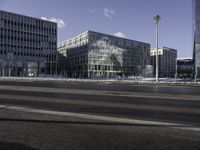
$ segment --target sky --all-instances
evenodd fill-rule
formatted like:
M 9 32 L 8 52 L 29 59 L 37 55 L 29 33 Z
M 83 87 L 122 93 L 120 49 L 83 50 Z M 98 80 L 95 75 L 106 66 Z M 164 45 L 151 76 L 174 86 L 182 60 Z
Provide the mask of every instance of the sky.
M 156 45 L 156 40 L 155 25 L 152 17 L 158 14 L 162 17 L 159 23 L 159 47 L 168 47 L 177 49 L 178 57 L 192 57 L 192 0 L 0 0 L 0 9 L 7 11 L 49 20 L 53 21 L 58 23 L 58 42 L 68 39 L 81 33 L 88 30 L 114 35 L 148 43 L 149 43 L 153 49 Z

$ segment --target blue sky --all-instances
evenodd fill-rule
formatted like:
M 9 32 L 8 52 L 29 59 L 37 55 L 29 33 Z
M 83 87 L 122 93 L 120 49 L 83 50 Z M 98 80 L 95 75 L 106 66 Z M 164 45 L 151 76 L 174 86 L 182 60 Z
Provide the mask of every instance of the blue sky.
M 153 49 L 155 46 L 155 25 L 152 19 L 154 15 L 159 14 L 162 18 L 159 24 L 159 47 L 170 47 L 178 49 L 178 57 L 192 57 L 192 4 L 191 0 L 0 0 L 0 9 L 3 10 L 40 18 L 53 20 L 59 23 L 58 34 L 58 42 L 65 40 L 87 30 L 91 30 L 121 36 L 131 39 L 150 43 Z

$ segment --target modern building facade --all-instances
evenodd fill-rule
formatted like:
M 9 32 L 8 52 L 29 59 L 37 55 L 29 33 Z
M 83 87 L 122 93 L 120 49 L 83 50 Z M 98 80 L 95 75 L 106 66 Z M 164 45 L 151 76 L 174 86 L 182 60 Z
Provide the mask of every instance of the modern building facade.
M 76 78 L 80 77 L 89 78 L 104 77 L 108 78 L 136 76 L 140 75 L 142 76 L 146 76 L 151 73 L 150 66 L 150 44 L 131 40 L 114 36 L 95 32 L 91 31 L 87 31 L 71 39 L 62 42 L 58 44 L 58 50 L 65 58 L 66 62 L 60 63 L 62 69 L 61 74 L 70 77 L 76 77 Z
M 43 20 L 13 13 L 7 12 L 0 10 L 0 76 L 38 76 L 46 74 L 56 74 L 56 62 L 57 56 L 56 58 L 57 46 L 57 25 L 56 23 Z
M 177 54 L 177 50 L 175 49 L 164 47 L 163 48 L 159 48 L 158 52 L 159 72 L 159 77 L 174 77 L 176 73 L 176 64 Z M 156 71 L 156 59 L 157 49 L 152 49 L 150 53 L 151 59 L 151 66 L 152 64 L 154 69 L 153 74 L 155 77 Z
M 200 77 L 200 1 L 198 0 L 193 0 L 193 39 L 194 37 L 193 42 L 193 53 L 194 69 L 195 67 L 194 72 L 195 72 L 197 77 Z
M 177 58 L 177 77 L 182 78 L 193 78 L 193 62 L 192 58 Z

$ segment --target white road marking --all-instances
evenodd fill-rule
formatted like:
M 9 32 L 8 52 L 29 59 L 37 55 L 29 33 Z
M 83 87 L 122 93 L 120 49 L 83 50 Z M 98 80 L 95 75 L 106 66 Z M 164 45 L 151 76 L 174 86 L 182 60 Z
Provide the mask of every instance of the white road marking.
M 157 121 L 151 121 L 132 119 L 126 118 L 112 117 L 99 115 L 87 114 L 77 113 L 67 112 L 57 111 L 38 109 L 30 108 L 26 107 L 10 106 L 4 105 L 0 105 L 0 108 L 4 108 L 6 110 L 13 110 L 23 112 L 33 113 L 42 114 L 54 115 L 57 116 L 70 117 L 83 119 L 87 119 L 99 121 L 104 121 L 111 122 L 128 124 L 147 125 L 154 125 L 159 127 L 160 126 L 165 126 L 169 128 L 187 130 L 196 131 L 200 131 L 200 127 L 196 127 L 191 125 L 180 124 L 174 123 L 161 122 Z
M 200 114 L 200 109 L 196 108 L 178 107 L 174 106 L 156 105 L 145 104 L 145 101 L 143 104 L 131 103 L 122 103 L 114 101 L 95 101 L 95 98 L 94 100 L 70 99 L 67 98 L 65 99 L 54 97 L 35 96 L 19 95 L 14 95 L 0 94 L 0 99 L 8 100 L 12 99 L 20 101 L 25 101 L 44 102 L 48 102 L 48 103 L 53 105 L 53 103 L 66 104 L 78 105 L 89 106 L 99 106 L 111 108 L 117 108 L 134 109 L 147 110 L 158 111 L 167 112 L 180 113 L 178 114 L 184 113 Z

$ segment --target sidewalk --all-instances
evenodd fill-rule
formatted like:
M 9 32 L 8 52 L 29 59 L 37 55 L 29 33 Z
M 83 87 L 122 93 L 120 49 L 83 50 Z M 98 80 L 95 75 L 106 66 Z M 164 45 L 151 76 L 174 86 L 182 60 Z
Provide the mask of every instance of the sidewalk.
M 109 79 L 108 78 L 102 79 L 104 78 L 98 79 L 86 79 L 68 78 L 49 78 L 31 77 L 0 77 L 0 80 L 7 81 L 18 81 L 22 82 L 31 81 L 45 81 L 62 82 L 81 82 L 98 83 L 96 82 L 103 83 L 115 83 L 113 84 L 120 83 L 124 83 L 139 84 L 143 85 L 144 84 L 152 84 L 156 85 L 155 78 L 135 78 L 127 79 L 129 78 L 121 79 L 123 78 Z M 187 80 L 187 81 L 182 79 L 166 78 L 160 78 L 159 80 L 159 84 L 164 85 L 174 85 L 194 86 L 200 86 L 200 82 L 199 81 L 196 83 L 192 80 Z

